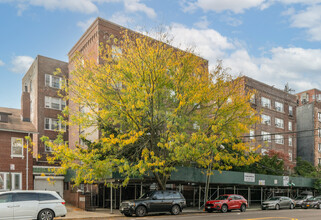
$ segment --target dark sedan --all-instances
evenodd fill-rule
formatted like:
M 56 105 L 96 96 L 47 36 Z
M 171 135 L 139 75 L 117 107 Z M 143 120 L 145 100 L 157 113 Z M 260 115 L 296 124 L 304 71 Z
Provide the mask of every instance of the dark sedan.
M 143 196 L 136 200 L 125 201 L 121 203 L 119 210 L 126 216 L 132 216 L 134 213 L 138 217 L 144 217 L 147 213 L 152 212 L 169 212 L 174 215 L 179 214 L 186 206 L 186 201 L 184 197 L 180 192 L 176 191 L 168 190 L 162 191 L 153 191 L 145 193 Z
M 316 208 L 321 209 L 321 196 L 317 196 L 319 197 L 312 197 L 307 199 L 303 201 L 301 207 L 305 209 L 312 208 Z

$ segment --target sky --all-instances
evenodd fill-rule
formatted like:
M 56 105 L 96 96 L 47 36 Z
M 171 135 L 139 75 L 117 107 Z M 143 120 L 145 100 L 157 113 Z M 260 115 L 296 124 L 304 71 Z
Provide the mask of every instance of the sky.
M 130 29 L 139 31 L 144 30 L 150 31 L 161 28 L 174 37 L 174 45 L 178 46 L 183 49 L 187 47 L 194 47 L 197 54 L 208 60 L 211 70 L 221 60 L 224 66 L 233 76 L 246 75 L 282 90 L 287 83 L 296 93 L 314 88 L 321 89 L 321 0 L 0 0 L 0 107 L 20 108 L 22 78 L 37 55 L 41 55 L 68 62 L 68 52 L 95 19 L 100 17 Z

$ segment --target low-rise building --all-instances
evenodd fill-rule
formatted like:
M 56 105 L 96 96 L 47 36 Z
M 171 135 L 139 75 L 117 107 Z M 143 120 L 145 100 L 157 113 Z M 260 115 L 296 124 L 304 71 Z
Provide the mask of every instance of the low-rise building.
M 0 107 L 0 112 L 0 185 L 0 191 L 26 189 L 33 189 L 33 168 L 32 145 L 31 140 L 36 132 L 35 128 L 28 117 L 28 115 L 24 115 L 20 109 L 4 108 Z M 25 137 L 30 137 L 30 139 Z

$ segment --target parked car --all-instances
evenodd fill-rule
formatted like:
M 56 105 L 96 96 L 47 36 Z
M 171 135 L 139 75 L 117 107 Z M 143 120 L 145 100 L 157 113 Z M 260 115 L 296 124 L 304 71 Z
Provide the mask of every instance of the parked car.
M 303 201 L 301 207 L 305 209 L 312 208 L 316 208 L 321 209 L 321 196 L 317 196 L 319 197 L 311 197 Z
M 134 214 L 139 217 L 142 217 L 151 212 L 169 212 L 174 215 L 180 214 L 186 206 L 186 201 L 184 197 L 180 192 L 171 190 L 166 190 L 162 191 L 151 191 L 146 193 L 138 199 L 135 200 L 125 201 L 122 202 L 119 209 L 121 213 L 128 217 Z
M 310 195 L 302 195 L 300 196 L 299 196 L 294 199 L 295 207 L 299 207 L 301 208 L 303 201 L 314 196 Z
M 214 200 L 207 201 L 205 205 L 205 211 L 209 212 L 213 212 L 215 210 L 219 210 L 224 213 L 230 210 L 240 210 L 241 212 L 245 212 L 248 205 L 247 201 L 244 197 L 240 195 L 230 194 L 226 194 L 218 197 Z
M 262 210 L 269 209 L 273 209 L 278 210 L 282 208 L 286 208 L 293 209 L 295 207 L 294 202 L 291 198 L 287 197 L 277 196 L 278 197 L 273 197 L 268 199 L 262 203 L 261 208 Z
M 65 201 L 56 192 L 52 191 L 11 191 L 7 192 L 0 192 L 0 220 L 25 219 L 50 220 L 54 220 L 54 217 L 62 217 L 66 215 L 67 211 L 65 205 Z

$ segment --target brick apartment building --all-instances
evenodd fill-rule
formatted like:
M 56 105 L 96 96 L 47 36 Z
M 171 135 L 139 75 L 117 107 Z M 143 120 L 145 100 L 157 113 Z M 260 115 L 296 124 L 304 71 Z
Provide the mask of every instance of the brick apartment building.
M 0 185 L 0 191 L 10 190 L 17 189 L 15 190 L 24 189 L 33 189 L 33 169 L 32 146 L 25 137 L 30 136 L 31 139 L 36 132 L 36 130 L 27 115 L 23 115 L 19 109 L 5 108 L 0 107 L 0 112 Z M 25 109 L 25 114 L 29 109 Z
M 34 168 L 49 168 L 53 165 L 49 165 L 46 158 L 51 152 L 51 148 L 45 145 L 40 139 L 43 136 L 47 136 L 51 140 L 55 140 L 57 136 L 57 130 L 62 129 L 66 130 L 63 140 L 68 141 L 68 131 L 63 123 L 59 122 L 58 117 L 66 105 L 66 103 L 58 94 L 62 84 L 62 80 L 68 77 L 68 63 L 50 58 L 38 55 L 23 78 L 22 81 L 22 86 L 23 96 L 28 96 L 28 99 L 23 98 L 22 101 L 27 103 L 25 104 L 30 106 L 30 120 L 36 129 L 37 132 L 34 136 L 33 140 L 34 144 L 33 148 L 34 164 Z M 63 178 L 59 177 L 55 177 L 55 185 L 59 188 L 54 188 L 54 184 L 48 184 L 45 177 L 41 177 L 39 173 L 35 173 L 35 189 L 53 189 L 60 192 L 62 196 L 63 188 L 62 189 L 63 182 Z M 57 75 L 53 73 L 58 69 L 56 68 L 61 68 L 61 73 Z
M 297 122 L 296 115 L 296 96 L 282 90 L 273 87 L 248 77 L 244 76 L 245 88 L 256 91 L 255 95 L 252 97 L 251 102 L 252 107 L 260 114 L 261 121 L 258 123 L 250 130 L 249 139 L 256 139 L 256 145 L 263 145 L 259 150 L 263 154 L 270 150 L 274 150 L 282 152 L 289 156 L 290 165 L 295 165 L 297 151 L 296 134 L 296 126 Z
M 317 89 L 312 89 L 307 91 L 301 92 L 297 94 L 297 103 L 300 105 L 297 108 L 297 116 L 298 128 L 297 126 L 298 134 L 297 140 L 298 144 L 298 156 L 305 160 L 310 162 L 316 166 L 321 164 L 321 91 Z

